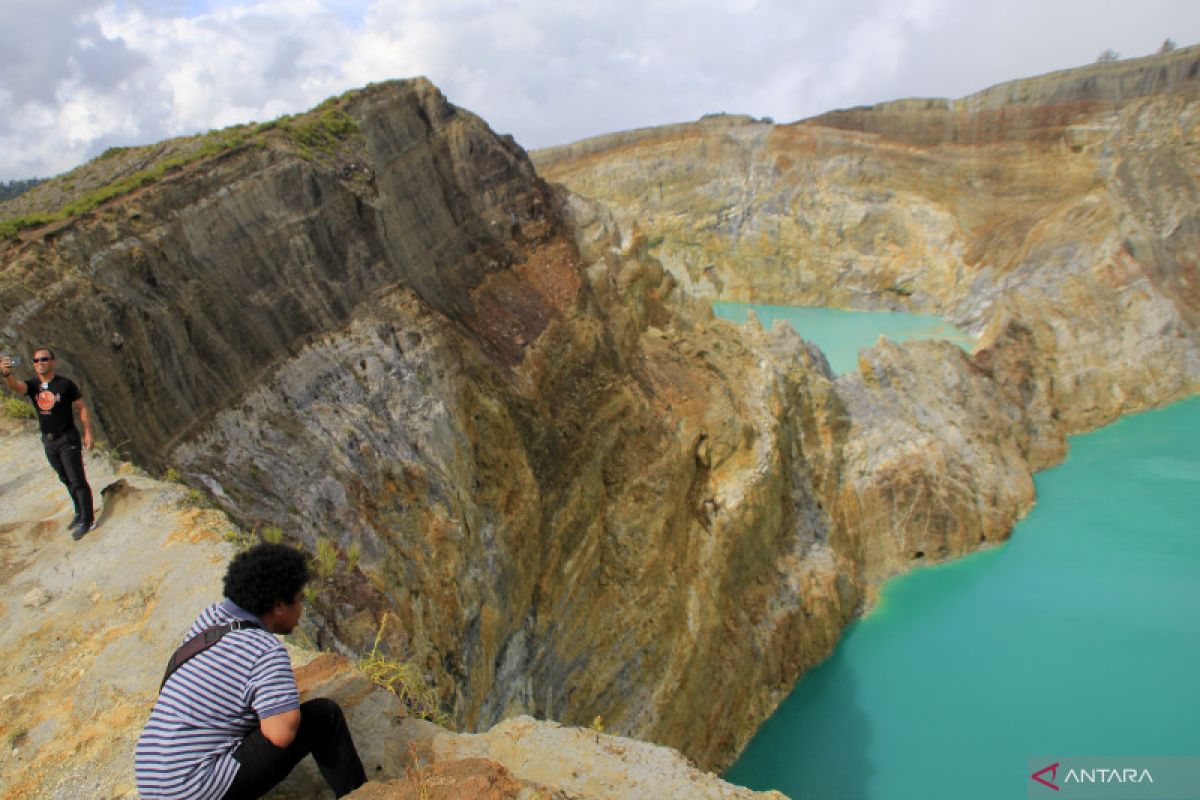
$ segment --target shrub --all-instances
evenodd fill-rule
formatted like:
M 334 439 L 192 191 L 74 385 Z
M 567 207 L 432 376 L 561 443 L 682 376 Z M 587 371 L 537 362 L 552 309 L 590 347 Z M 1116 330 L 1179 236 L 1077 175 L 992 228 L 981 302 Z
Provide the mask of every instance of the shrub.
M 281 544 L 283 540 L 283 530 L 277 526 L 265 526 L 259 533 L 260 538 L 264 543 L 273 544 Z
M 443 726 L 448 724 L 449 716 L 441 710 L 435 690 L 427 684 L 417 666 L 410 662 L 402 662 L 380 653 L 379 648 L 384 627 L 391 614 L 385 613 L 382 620 L 371 652 L 358 660 L 358 667 L 369 680 L 398 697 L 405 712 L 409 716 L 427 720 Z
M 357 124 L 345 112 L 331 108 L 323 111 L 313 119 L 297 123 L 293 122 L 286 123 L 282 126 L 292 141 L 299 145 L 303 153 L 308 154 L 312 151 L 333 152 L 341 141 L 358 131 Z
M 16 419 L 31 419 L 35 417 L 35 413 L 31 404 L 26 400 L 18 397 L 8 396 L 3 397 L 3 409 L 6 416 Z

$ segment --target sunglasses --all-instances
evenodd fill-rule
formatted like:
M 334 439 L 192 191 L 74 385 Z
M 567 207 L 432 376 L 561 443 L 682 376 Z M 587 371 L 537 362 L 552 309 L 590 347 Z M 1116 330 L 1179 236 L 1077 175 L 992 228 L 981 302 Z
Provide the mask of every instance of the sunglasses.
M 43 363 L 52 361 L 53 359 L 49 357 L 36 357 L 32 359 L 32 363 Z

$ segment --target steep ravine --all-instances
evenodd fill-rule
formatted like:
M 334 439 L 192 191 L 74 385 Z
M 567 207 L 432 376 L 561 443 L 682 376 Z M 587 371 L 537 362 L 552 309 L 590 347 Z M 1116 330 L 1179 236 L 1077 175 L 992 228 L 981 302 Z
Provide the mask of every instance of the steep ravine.
M 343 556 L 321 588 L 322 644 L 351 651 L 367 650 L 385 610 L 402 622 L 385 631 L 390 652 L 421 665 L 461 728 L 480 730 L 519 712 L 587 726 L 599 715 L 606 729 L 675 747 L 707 769 L 727 764 L 804 669 L 823 658 L 881 579 L 923 558 L 951 557 L 1004 537 L 1032 500 L 1030 469 L 1062 454 L 1061 406 L 1049 401 L 1037 344 L 1047 325 L 1015 313 L 974 358 L 948 345 L 879 346 L 864 355 L 860 372 L 834 380 L 821 355 L 788 330 L 737 329 L 686 307 L 659 240 L 621 232 L 605 207 L 543 184 L 522 151 L 421 81 L 377 85 L 335 101 L 357 130 L 329 152 L 303 152 L 277 128 L 68 222 L 24 231 L 1 251 L 0 334 L 16 347 L 47 343 L 59 350 L 63 372 L 81 379 L 105 436 L 148 467 L 174 466 L 248 527 L 272 523 L 309 549 L 331 542 Z

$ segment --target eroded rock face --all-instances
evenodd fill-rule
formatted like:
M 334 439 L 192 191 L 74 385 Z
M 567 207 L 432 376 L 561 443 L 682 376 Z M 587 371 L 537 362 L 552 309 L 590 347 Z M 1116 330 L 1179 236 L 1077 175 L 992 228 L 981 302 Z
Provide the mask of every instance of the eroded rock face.
M 990 351 L 1019 345 L 1032 351 L 989 355 L 991 365 L 1021 362 L 1034 370 L 1010 384 L 1070 433 L 1090 429 L 1124 414 L 1187 396 L 1200 385 L 1198 276 L 1200 167 L 1195 144 L 1200 116 L 1200 47 L 1169 54 L 1012 82 L 961 100 L 912 100 L 836 112 L 795 124 L 777 126 L 734 116 L 601 138 L 533 154 L 543 176 L 609 205 L 626 228 L 636 226 L 684 293 L 698 298 L 935 312 L 982 334 L 980 348 Z
M 1026 323 L 1019 304 L 983 356 L 938 346 L 876 347 L 858 374 L 834 380 L 821 354 L 787 329 L 734 328 L 687 304 L 699 280 L 673 261 L 665 237 L 621 233 L 603 206 L 544 186 L 518 148 L 419 82 L 379 86 L 337 101 L 359 131 L 335 153 L 306 158 L 271 133 L 81 218 L 6 247 L 0 309 L 11 339 L 57 345 L 67 374 L 80 378 L 106 434 L 149 464 L 173 464 L 248 527 L 278 525 L 289 539 L 326 554 L 319 583 L 317 643 L 356 654 L 369 649 L 381 625 L 384 649 L 421 667 L 462 729 L 483 730 L 519 713 L 586 726 L 599 716 L 608 730 L 674 747 L 707 770 L 727 765 L 802 672 L 829 654 L 845 624 L 869 602 L 875 583 L 921 559 L 953 556 L 1002 537 L 1031 501 L 1030 466 L 1062 453 L 1061 389 L 1045 380 L 1042 341 L 1059 330 L 1050 322 Z M 774 129 L 742 124 L 746 137 L 770 140 Z

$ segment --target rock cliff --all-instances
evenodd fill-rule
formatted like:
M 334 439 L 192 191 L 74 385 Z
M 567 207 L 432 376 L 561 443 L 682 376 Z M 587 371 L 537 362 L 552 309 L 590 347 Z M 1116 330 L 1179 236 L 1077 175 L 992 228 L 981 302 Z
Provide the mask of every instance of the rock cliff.
M 987 364 L 1026 364 L 1009 381 L 1050 427 L 1057 424 L 1071 432 L 1091 429 L 1120 415 L 1188 395 L 1200 384 L 1197 271 L 1200 158 L 1200 46 L 1167 54 L 1007 83 L 960 100 L 908 100 L 836 112 L 790 125 L 774 125 L 738 117 L 711 117 L 697 123 L 596 139 L 533 154 L 543 176 L 608 204 L 627 230 L 635 224 L 686 296 L 769 303 L 908 310 L 940 314 L 979 333 Z
M 608 730 L 676 748 L 706 770 L 726 765 L 804 670 L 826 656 L 882 578 L 925 560 L 954 556 L 1002 539 L 1032 501 L 1031 469 L 1062 456 L 1063 431 L 1140 402 L 1158 402 L 1194 381 L 1194 332 L 1184 325 L 1189 275 L 1160 261 L 1161 275 L 1124 256 L 1096 267 L 1090 256 L 1126 245 L 1106 228 L 1118 201 L 1065 152 L 1062 230 L 1105 230 L 1096 243 L 1029 238 L 1020 258 L 1004 242 L 1046 216 L 1021 204 L 1050 182 L 1027 143 L 1009 145 L 1017 186 L 987 171 L 991 156 L 954 151 L 1001 206 L 1028 215 L 1021 224 L 995 215 L 925 147 L 812 123 L 780 128 L 717 118 L 660 139 L 631 136 L 625 162 L 587 155 L 596 170 L 659 199 L 638 211 L 608 207 L 543 183 L 522 151 L 420 80 L 375 86 L 331 101 L 309 115 L 202 144 L 182 143 L 112 156 L 134 187 L 82 212 L 57 214 L 63 178 L 23 202 L 43 203 L 44 225 L 25 224 L 0 250 L 0 337 L 21 348 L 48 342 L 83 386 L 105 435 L 148 469 L 172 465 L 247 529 L 270 524 L 318 555 L 317 644 L 353 655 L 369 648 L 385 612 L 402 622 L 385 630 L 385 649 L 418 665 L 461 730 L 485 730 L 520 713 L 585 726 L 599 716 Z M 723 297 L 784 300 L 889 297 L 891 305 L 942 309 L 987 333 L 974 357 L 946 344 L 881 345 L 863 354 L 858 373 L 834 378 L 820 353 L 787 328 L 733 327 L 690 305 L 723 285 Z M 1170 230 L 1144 245 L 1157 258 L 1192 258 L 1173 241 L 1194 235 L 1191 171 L 1166 206 L 1152 193 L 1137 212 Z M 1076 323 L 1081 311 L 1138 332 L 1148 361 L 1093 373 L 1094 359 L 1126 344 Z M 1189 127 L 1194 104 L 1185 93 L 1139 101 L 1170 104 Z M 972 222 L 972 237 L 928 186 L 940 186 Z M 883 159 L 932 165 L 889 182 Z M 1063 316 L 1035 314 L 1026 293 L 1053 296 Z M 479 764 L 461 767 L 484 781 L 504 777 Z M 1158 156 L 1172 175 L 1178 152 L 1164 144 Z M 1136 148 L 1105 127 L 1113 147 Z M 1120 125 L 1143 124 L 1117 108 Z M 1123 187 L 1146 178 L 1135 168 Z

